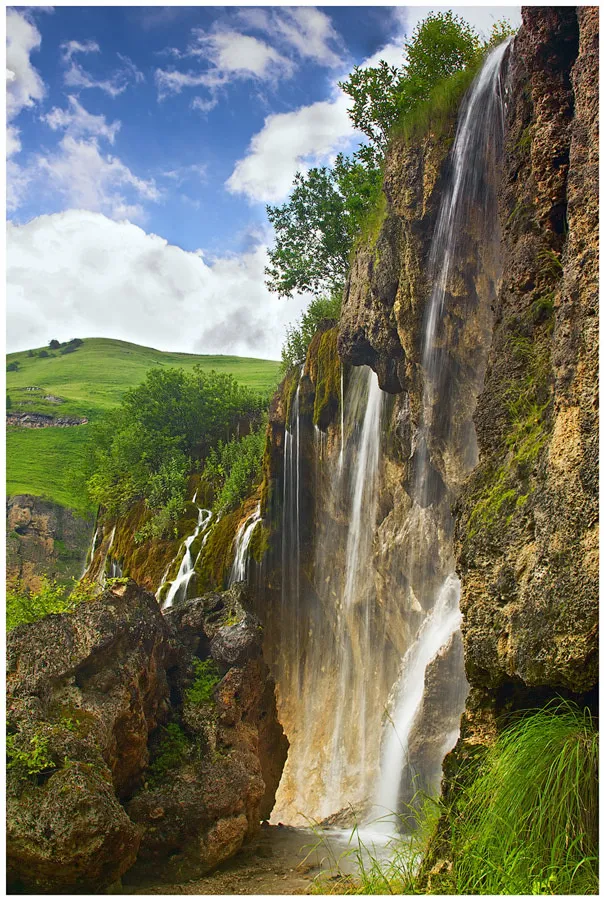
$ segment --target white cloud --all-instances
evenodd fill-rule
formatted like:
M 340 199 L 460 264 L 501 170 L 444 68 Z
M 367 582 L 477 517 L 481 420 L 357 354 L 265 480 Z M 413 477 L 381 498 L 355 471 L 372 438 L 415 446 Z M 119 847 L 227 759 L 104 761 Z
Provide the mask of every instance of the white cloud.
M 261 79 L 272 78 L 280 74 L 291 75 L 294 69 L 293 63 L 263 41 L 255 37 L 230 30 L 219 30 L 213 33 L 207 33 L 200 29 L 194 29 L 195 44 L 189 49 L 188 55 L 204 57 L 217 69 L 221 76 L 246 77 L 255 77 Z
M 31 168 L 32 177 L 41 178 L 43 184 L 62 195 L 67 205 L 83 209 L 103 212 L 116 219 L 126 218 L 144 220 L 144 211 L 140 201 L 157 201 L 160 195 L 153 180 L 147 181 L 138 177 L 117 157 L 105 156 L 100 152 L 96 139 L 78 140 L 70 134 L 65 134 L 54 153 L 46 157 L 38 156 Z
M 297 318 L 308 298 L 285 301 L 268 292 L 263 283 L 263 272 L 267 259 L 265 244 L 257 244 L 245 253 L 206 261 L 201 251 L 187 252 L 130 223 L 115 222 L 98 213 L 70 210 L 63 213 L 39 217 L 22 226 L 7 223 L 7 254 L 8 346 L 11 350 L 43 345 L 53 338 L 62 340 L 77 336 L 104 336 L 134 341 L 163 349 L 205 353 L 227 353 L 278 359 L 286 324 Z
M 16 126 L 8 124 L 6 134 L 6 154 L 8 158 L 16 154 L 21 151 L 20 131 Z
M 228 190 L 234 193 L 242 193 L 252 200 L 258 202 L 277 202 L 283 200 L 289 192 L 296 171 L 306 169 L 308 164 L 320 163 L 331 157 L 335 151 L 346 146 L 355 133 L 347 113 L 348 99 L 341 91 L 334 101 L 321 101 L 288 113 L 270 115 L 265 120 L 262 130 L 253 136 L 246 156 L 237 162 L 234 170 L 226 184 Z
M 67 97 L 69 109 L 62 109 L 55 107 L 48 113 L 42 117 L 52 130 L 59 130 L 63 129 L 74 136 L 91 135 L 107 139 L 113 145 L 117 133 L 121 126 L 121 122 L 116 120 L 109 125 L 104 115 L 95 115 L 88 112 L 79 102 L 75 96 L 71 95 Z
M 330 19 L 325 13 L 314 7 L 289 7 L 274 8 L 241 9 L 238 14 L 239 20 L 254 28 L 262 31 L 279 42 L 285 44 L 290 52 L 294 51 L 301 58 L 311 59 L 317 64 L 329 67 L 337 67 L 342 65 L 342 56 L 333 48 L 340 44 L 341 40 Z
M 41 36 L 34 24 L 16 10 L 9 8 L 6 13 L 7 43 L 6 59 L 7 77 L 7 119 L 12 120 L 24 109 L 32 106 L 44 97 L 45 87 L 41 77 L 30 61 L 31 52 L 38 49 L 41 43 Z
M 70 62 L 74 53 L 83 53 L 83 54 L 100 52 L 100 47 L 96 41 L 89 40 L 81 42 L 76 40 L 71 40 L 61 44 L 62 58 L 63 62 Z
M 170 94 L 178 94 L 185 88 L 191 87 L 206 86 L 208 82 L 207 73 L 200 73 L 173 71 L 158 69 L 155 72 L 155 78 L 158 89 L 158 98 L 161 100 Z

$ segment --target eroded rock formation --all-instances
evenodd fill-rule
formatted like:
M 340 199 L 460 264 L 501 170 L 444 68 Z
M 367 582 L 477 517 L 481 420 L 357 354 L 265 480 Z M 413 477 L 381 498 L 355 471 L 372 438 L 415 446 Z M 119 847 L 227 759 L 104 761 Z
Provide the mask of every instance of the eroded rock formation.
M 164 620 L 154 598 L 130 581 L 115 585 L 96 600 L 81 604 L 72 615 L 53 615 L 11 632 L 8 639 L 8 693 L 9 765 L 7 791 L 7 843 L 9 884 L 16 890 L 47 893 L 103 891 L 139 861 L 132 878 L 142 873 L 181 879 L 187 872 L 203 872 L 232 855 L 270 812 L 288 745 L 276 717 L 273 685 L 262 659 L 260 625 L 242 606 L 243 595 L 235 591 L 190 602 Z M 165 735 L 177 729 L 177 747 L 166 757 Z M 199 681 L 203 665 L 216 676 Z

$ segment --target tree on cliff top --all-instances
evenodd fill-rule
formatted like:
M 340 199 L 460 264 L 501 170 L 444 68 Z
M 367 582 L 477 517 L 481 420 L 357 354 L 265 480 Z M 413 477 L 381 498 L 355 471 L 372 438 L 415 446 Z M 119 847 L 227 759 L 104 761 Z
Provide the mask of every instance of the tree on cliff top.
M 380 197 L 382 179 L 381 164 L 392 128 L 401 118 L 430 99 L 436 87 L 459 72 L 476 65 L 485 49 L 512 33 L 508 23 L 495 22 L 489 42 L 482 42 L 476 31 L 460 17 L 447 11 L 429 14 L 416 28 L 404 49 L 405 60 L 399 69 L 383 61 L 375 68 L 356 69 L 339 87 L 354 101 L 348 113 L 354 125 L 370 141 L 348 158 L 340 154 L 332 168 L 313 168 L 306 174 L 297 172 L 289 199 L 282 206 L 267 206 L 267 215 L 275 231 L 275 244 L 268 252 L 270 264 L 265 270 L 268 289 L 288 298 L 295 291 L 308 291 L 317 295 L 341 290 L 348 272 L 350 254 L 367 218 L 376 207 Z

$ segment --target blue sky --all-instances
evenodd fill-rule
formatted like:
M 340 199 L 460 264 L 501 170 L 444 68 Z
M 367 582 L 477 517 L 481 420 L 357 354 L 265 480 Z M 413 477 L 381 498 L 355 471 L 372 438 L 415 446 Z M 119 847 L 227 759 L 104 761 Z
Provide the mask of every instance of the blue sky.
M 7 17 L 8 349 L 42 345 L 52 337 L 106 335 L 150 344 L 166 349 L 278 357 L 286 323 L 295 319 L 309 298 L 285 301 L 268 294 L 262 282 L 270 236 L 264 204 L 284 202 L 295 172 L 355 148 L 358 141 L 346 113 L 347 99 L 336 85 L 354 66 L 384 58 L 399 63 L 405 36 L 428 10 L 424 7 L 56 7 L 8 9 Z M 517 7 L 456 9 L 484 31 L 501 14 L 519 22 Z

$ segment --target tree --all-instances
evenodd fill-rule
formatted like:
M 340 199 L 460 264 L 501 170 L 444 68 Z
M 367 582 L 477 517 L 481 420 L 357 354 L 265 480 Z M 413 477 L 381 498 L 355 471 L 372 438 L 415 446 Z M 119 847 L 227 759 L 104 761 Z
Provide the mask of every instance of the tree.
M 350 253 L 364 214 L 373 206 L 381 186 L 381 172 L 373 154 L 365 152 L 347 158 L 340 154 L 332 168 L 313 168 L 305 175 L 297 173 L 289 200 L 281 206 L 267 206 L 267 215 L 275 230 L 275 245 L 269 252 L 270 265 L 265 269 L 268 289 L 288 298 L 295 291 L 308 291 L 315 294 L 341 290 L 348 270 Z
M 378 66 L 364 69 L 356 67 L 347 80 L 338 85 L 354 101 L 348 112 L 355 127 L 364 133 L 380 155 L 384 154 L 393 125 L 421 103 L 428 101 L 437 84 L 468 67 L 476 64 L 485 50 L 493 46 L 514 32 L 510 23 L 504 19 L 494 23 L 490 37 L 486 42 L 482 42 L 476 31 L 466 21 L 450 11 L 430 13 L 414 30 L 404 49 L 405 61 L 399 69 L 381 60 Z
M 49 345 L 48 345 L 50 349 L 55 350 L 60 349 L 61 345 L 61 343 L 57 340 L 56 339 L 52 339 L 49 343 Z
M 6 370 L 8 372 L 18 371 L 20 367 L 20 363 L 17 361 L 12 361 L 7 365 Z
M 309 345 L 321 322 L 327 319 L 338 320 L 340 315 L 341 295 L 335 294 L 331 298 L 321 297 L 314 298 L 303 313 L 298 323 L 287 328 L 285 341 L 282 347 L 282 369 L 286 372 L 297 365 L 302 365 L 305 361 Z

